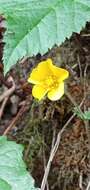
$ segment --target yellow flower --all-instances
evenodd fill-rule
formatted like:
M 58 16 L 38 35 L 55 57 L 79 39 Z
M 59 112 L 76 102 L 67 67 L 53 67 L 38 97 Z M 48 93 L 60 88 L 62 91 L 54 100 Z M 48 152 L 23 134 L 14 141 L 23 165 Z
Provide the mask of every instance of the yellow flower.
M 64 80 L 69 77 L 69 72 L 66 70 L 58 67 L 54 65 L 53 64 L 51 59 L 48 59 L 45 61 L 40 62 L 36 68 L 32 70 L 32 71 L 28 79 L 28 83 L 29 82 L 33 84 L 34 84 L 34 86 L 32 90 L 32 95 L 39 100 L 41 100 L 47 93 L 48 98 L 53 101 L 60 99 L 63 96 L 64 92 Z

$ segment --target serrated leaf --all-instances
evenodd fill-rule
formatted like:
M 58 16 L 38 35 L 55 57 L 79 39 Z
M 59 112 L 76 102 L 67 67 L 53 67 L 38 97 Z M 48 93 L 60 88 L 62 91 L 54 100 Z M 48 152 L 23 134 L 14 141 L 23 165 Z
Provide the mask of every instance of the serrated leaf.
M 22 159 L 22 153 L 23 149 L 22 145 L 19 145 L 12 141 L 7 141 L 6 137 L 2 136 L 1 138 L 0 136 L 0 190 L 40 190 L 34 187 L 34 181 L 33 179 L 26 170 L 26 165 L 25 165 L 23 160 Z
M 5 14 L 7 21 L 7 30 L 5 34 L 4 41 L 6 44 L 5 46 L 3 59 L 4 65 L 4 72 L 7 73 L 11 67 L 12 66 L 19 60 L 24 56 L 29 56 L 36 55 L 38 52 L 42 54 L 47 53 L 48 49 L 52 48 L 54 44 L 60 45 L 65 39 L 67 37 L 68 39 L 71 35 L 73 31 L 79 33 L 81 29 L 85 26 L 86 21 L 90 21 L 90 1 L 88 0 L 42 0 L 44 1 L 38 0 L 0 0 L 0 12 Z

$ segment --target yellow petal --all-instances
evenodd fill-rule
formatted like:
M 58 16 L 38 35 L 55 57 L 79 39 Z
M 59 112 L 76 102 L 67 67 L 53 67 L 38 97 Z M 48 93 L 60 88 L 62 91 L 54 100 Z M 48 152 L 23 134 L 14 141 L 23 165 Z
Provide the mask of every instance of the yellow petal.
M 50 69 L 50 68 L 52 64 L 52 60 L 50 59 L 48 59 L 45 61 L 40 62 L 36 68 L 32 70 L 32 71 L 28 79 L 28 82 L 35 84 L 41 84 L 39 83 L 46 79 L 46 77 L 48 77 L 51 73 L 52 75 L 51 71 L 52 72 Z
M 69 72 L 65 69 L 57 67 L 58 66 L 51 65 L 51 67 L 50 68 L 53 73 L 54 77 L 55 76 L 60 80 L 58 81 L 62 81 L 69 77 Z
M 53 101 L 59 100 L 64 94 L 64 82 L 61 82 L 57 88 L 55 88 L 48 92 L 48 98 Z
M 44 86 L 38 85 L 34 85 L 33 89 L 32 90 L 32 95 L 39 100 L 40 100 L 46 95 L 47 91 L 48 90 L 43 87 Z

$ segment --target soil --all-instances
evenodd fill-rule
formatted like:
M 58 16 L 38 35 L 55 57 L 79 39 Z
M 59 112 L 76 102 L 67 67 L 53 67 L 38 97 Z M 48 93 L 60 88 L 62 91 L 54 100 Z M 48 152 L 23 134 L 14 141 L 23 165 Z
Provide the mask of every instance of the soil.
M 65 68 L 70 72 L 70 76 L 66 83 L 67 89 L 78 105 L 82 102 L 83 98 L 85 98 L 82 107 L 81 106 L 82 111 L 90 109 L 90 23 L 87 23 L 86 27 L 82 30 L 80 34 L 73 34 L 71 38 L 66 40 L 62 45 L 58 47 L 54 47 L 46 54 L 42 56 L 39 54 L 35 57 L 20 60 L 20 63 L 15 65 L 5 77 L 3 75 L 3 65 L 2 61 L 3 49 L 4 44 L 2 42 L 2 38 L 4 29 L 2 27 L 2 18 L 0 18 L 0 83 L 0 97 L 5 90 L 11 88 L 12 84 L 8 83 L 8 79 L 11 75 L 16 85 L 15 91 L 11 95 L 5 105 L 0 122 L 0 135 L 6 134 L 8 138 L 13 140 L 24 145 L 24 154 L 23 158 L 26 162 L 27 168 L 35 179 L 37 185 L 40 187 L 44 173 L 45 164 L 47 163 L 49 158 L 51 147 L 52 142 L 53 134 L 55 134 L 55 138 L 66 122 L 67 122 L 74 112 L 74 106 L 69 98 L 65 94 L 59 101 L 53 102 L 45 98 L 42 102 L 37 102 L 32 96 L 32 87 L 27 81 L 29 75 L 33 67 L 35 67 L 40 61 L 51 57 L 53 61 L 57 66 Z M 89 121 L 82 120 L 79 116 L 76 115 L 64 132 L 57 152 L 53 160 L 48 179 L 48 185 L 50 190 L 85 190 L 90 180 L 90 128 L 89 130 L 90 125 Z M 1 102 L 1 108 L 3 102 Z

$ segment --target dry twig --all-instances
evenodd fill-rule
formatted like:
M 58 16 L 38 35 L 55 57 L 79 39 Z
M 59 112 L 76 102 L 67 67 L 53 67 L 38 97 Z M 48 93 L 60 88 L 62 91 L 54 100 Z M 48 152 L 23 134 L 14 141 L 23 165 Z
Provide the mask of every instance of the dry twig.
M 0 96 L 0 102 L 2 102 L 2 104 L 1 104 L 1 108 L 0 108 L 0 120 L 1 120 L 5 106 L 8 100 L 10 95 L 11 96 L 13 92 L 15 91 L 15 84 L 13 78 L 11 76 L 8 79 L 9 82 L 12 82 L 12 87 L 10 89 L 8 89 L 5 87 L 5 92 Z M 2 102 L 3 101 L 3 102 Z
M 57 136 L 57 139 L 52 149 L 51 150 L 50 156 L 48 162 L 47 167 L 46 167 L 44 175 L 41 186 L 41 190 L 44 190 L 46 185 L 47 180 L 51 165 L 53 159 L 56 153 L 60 143 L 61 137 L 67 126 L 72 120 L 74 118 L 75 114 L 73 114 L 69 119 L 62 129 L 60 131 Z
M 1 120 L 4 110 L 6 104 L 8 100 L 8 96 L 7 98 L 6 96 L 1 106 L 0 111 L 0 120 Z
M 16 122 L 20 117 L 25 110 L 26 110 L 25 105 L 23 105 L 20 109 L 16 116 L 15 116 L 10 124 L 4 132 L 3 135 L 7 135 L 7 134 L 12 128 L 14 126 Z
M 80 73 L 80 79 L 82 85 L 83 80 L 82 67 L 81 68 L 80 58 L 78 54 L 77 58 L 79 67 Z
M 89 180 L 86 190 L 90 190 L 90 182 Z
M 82 172 L 80 173 L 79 182 L 79 186 L 81 190 L 83 190 L 83 184 L 82 186 L 83 178 Z
M 56 142 L 55 143 L 51 150 L 50 156 L 46 167 L 42 182 L 41 186 L 41 190 L 44 190 L 47 182 L 47 180 L 49 173 L 52 161 L 56 153 L 60 143 L 61 138 L 63 133 L 66 129 L 66 128 L 71 121 L 72 121 L 76 114 L 74 113 L 69 119 L 63 127 L 59 132 L 57 136 Z M 83 99 L 79 107 L 81 107 L 84 101 L 84 99 Z
M 1 96 L 0 94 L 0 102 L 2 102 L 4 98 L 5 99 L 7 97 L 8 97 L 14 92 L 15 88 L 15 83 L 12 77 L 10 76 L 8 80 L 10 81 L 8 82 L 12 82 L 12 87 L 4 92 Z

